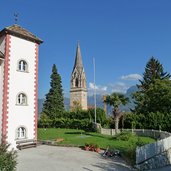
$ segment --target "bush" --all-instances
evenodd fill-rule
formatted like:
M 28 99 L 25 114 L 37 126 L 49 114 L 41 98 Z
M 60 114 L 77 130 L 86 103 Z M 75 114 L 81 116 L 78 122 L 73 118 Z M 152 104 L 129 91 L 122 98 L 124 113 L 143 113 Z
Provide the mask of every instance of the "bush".
M 114 138 L 117 140 L 127 141 L 134 135 L 130 132 L 123 132 L 119 134 L 117 134 Z
M 38 122 L 38 127 L 41 128 L 65 128 L 78 129 L 82 129 L 88 131 L 94 131 L 92 122 L 94 122 L 94 109 L 91 109 L 87 110 L 83 110 L 69 111 L 65 111 L 60 114 L 62 115 L 53 115 L 55 116 L 59 116 L 54 119 L 50 119 L 47 114 L 43 113 L 42 113 L 39 121 Z M 109 124 L 107 118 L 106 120 L 106 115 L 103 109 L 99 108 L 98 107 L 96 111 L 97 117 L 97 123 L 101 123 L 102 126 L 105 125 L 107 126 Z
M 9 151 L 8 150 L 8 149 L 10 145 L 8 144 L 2 143 L 4 144 L 0 144 L 0 170 L 3 171 L 14 171 L 16 168 L 17 163 L 16 160 L 17 156 L 16 151 L 13 150 Z
M 87 131 L 94 131 L 93 126 L 93 125 L 90 121 L 89 119 L 75 119 L 57 118 L 53 120 L 49 119 L 48 119 L 45 121 L 39 120 L 38 125 L 39 128 L 51 128 L 49 127 L 58 128 L 66 128 L 77 129 L 81 129 Z

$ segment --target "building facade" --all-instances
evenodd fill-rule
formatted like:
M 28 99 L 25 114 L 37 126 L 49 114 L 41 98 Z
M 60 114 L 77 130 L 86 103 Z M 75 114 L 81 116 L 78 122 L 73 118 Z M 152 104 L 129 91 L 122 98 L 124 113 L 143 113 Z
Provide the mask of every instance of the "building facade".
M 70 85 L 70 110 L 72 110 L 78 106 L 80 106 L 83 110 L 87 110 L 87 94 L 86 81 L 86 77 L 83 65 L 82 60 L 81 52 L 79 43 L 78 42 L 76 53 L 75 62 L 71 76 Z
M 37 140 L 37 126 L 38 106 L 37 102 L 38 96 L 38 53 L 39 45 L 43 42 L 41 40 L 31 33 L 25 29 L 16 24 L 9 27 L 4 28 L 0 33 L 0 137 L 1 141 L 5 141 L 11 144 L 12 148 L 16 149 L 17 142 L 23 140 L 32 139 Z

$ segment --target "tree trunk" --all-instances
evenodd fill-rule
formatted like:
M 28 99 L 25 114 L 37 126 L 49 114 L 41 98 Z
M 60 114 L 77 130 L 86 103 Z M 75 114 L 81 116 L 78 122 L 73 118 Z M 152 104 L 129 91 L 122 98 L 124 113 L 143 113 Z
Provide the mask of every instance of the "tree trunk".
M 118 134 L 118 129 L 119 121 L 119 117 L 115 117 L 115 133 Z
M 120 132 L 118 130 L 119 125 L 119 121 L 122 115 L 122 112 L 120 112 L 118 107 L 115 107 L 114 111 L 113 111 L 115 126 L 115 132 L 116 134 Z

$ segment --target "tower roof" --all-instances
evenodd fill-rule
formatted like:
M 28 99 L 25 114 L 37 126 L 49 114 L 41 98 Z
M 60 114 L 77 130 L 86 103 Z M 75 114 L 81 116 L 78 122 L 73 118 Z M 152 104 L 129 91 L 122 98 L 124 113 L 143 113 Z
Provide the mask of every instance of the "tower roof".
M 83 69 L 83 65 L 82 60 L 81 52 L 79 43 L 78 42 L 76 53 L 75 63 L 73 68 L 73 72 L 76 67 L 77 69 L 80 73 L 81 73 Z
M 38 43 L 39 44 L 43 42 L 43 41 L 33 34 L 20 26 L 16 24 L 13 25 L 5 28 L 1 31 L 0 30 L 0 35 L 6 34 L 10 34 L 15 36 L 23 38 L 23 39 Z

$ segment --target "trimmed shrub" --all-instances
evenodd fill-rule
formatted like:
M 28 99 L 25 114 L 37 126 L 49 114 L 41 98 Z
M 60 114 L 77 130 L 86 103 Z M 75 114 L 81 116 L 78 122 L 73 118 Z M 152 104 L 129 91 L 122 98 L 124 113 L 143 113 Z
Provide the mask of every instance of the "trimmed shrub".
M 130 132 L 121 132 L 121 133 L 116 135 L 114 138 L 117 140 L 127 141 L 134 135 Z
M 9 151 L 8 150 L 8 149 L 10 145 L 8 144 L 3 143 L 1 144 L 0 145 L 0 170 L 3 171 L 14 171 L 16 169 L 17 161 L 16 162 L 17 155 L 16 151 L 13 150 Z

